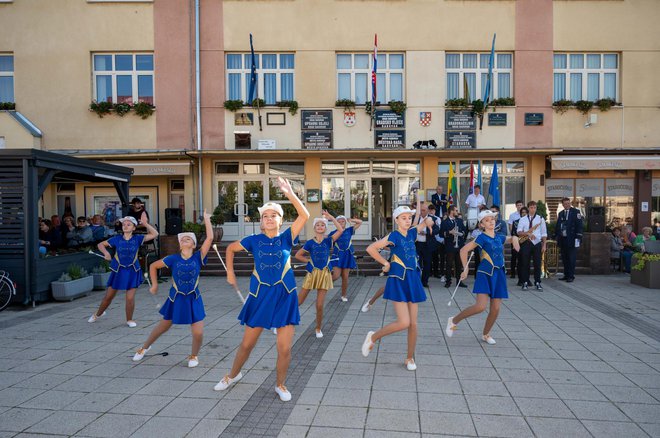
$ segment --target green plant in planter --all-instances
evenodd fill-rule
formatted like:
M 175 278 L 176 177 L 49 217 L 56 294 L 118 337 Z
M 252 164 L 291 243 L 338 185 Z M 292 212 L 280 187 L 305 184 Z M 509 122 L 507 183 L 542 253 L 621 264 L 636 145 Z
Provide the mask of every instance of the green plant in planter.
M 445 103 L 445 107 L 450 108 L 456 110 L 466 109 L 467 108 L 469 104 L 466 99 L 462 98 L 457 98 L 455 99 L 447 99 Z
M 632 257 L 635 264 L 630 267 L 634 270 L 639 271 L 643 270 L 647 262 L 660 261 L 660 254 L 636 253 L 634 253 Z
M 552 103 L 552 105 L 556 113 L 561 114 L 563 114 L 568 111 L 573 104 L 574 103 L 570 100 L 562 99 L 556 101 Z
M 546 221 L 548 217 L 547 208 L 546 204 L 543 201 L 539 200 L 537 202 L 537 214 L 543 218 Z
M 372 108 L 372 106 L 371 101 L 369 101 L 365 103 L 365 111 L 367 114 L 371 116 L 373 111 L 377 109 L 378 106 L 380 106 L 380 102 L 376 100 L 375 107 L 376 108 Z
M 617 104 L 613 99 L 609 98 L 603 98 L 605 99 L 600 99 L 595 102 L 595 104 L 599 109 L 600 111 L 604 112 L 608 111 L 611 107 Z
M 108 261 L 104 260 L 101 263 L 92 269 L 92 273 L 95 274 L 103 274 L 109 272 L 110 272 L 110 265 Z
M 503 97 L 501 98 L 495 99 L 490 102 L 490 105 L 494 107 L 501 106 L 515 106 L 515 99 L 512 97 Z
M 581 113 L 587 115 L 593 107 L 594 103 L 591 101 L 584 100 L 580 100 L 576 102 L 575 103 L 576 109 Z
M 92 101 L 90 105 L 89 109 L 97 114 L 99 118 L 103 118 L 104 115 L 110 114 L 110 113 L 114 105 L 110 102 L 102 101 L 100 102 Z
M 0 110 L 9 110 L 7 111 L 15 110 L 15 103 L 13 102 L 0 102 Z
M 294 116 L 297 112 L 299 107 L 298 102 L 294 100 L 289 100 L 291 101 L 281 101 L 276 103 L 276 106 L 280 108 L 289 108 L 289 113 Z
M 210 219 L 212 225 L 217 226 L 224 224 L 224 216 L 223 212 L 225 211 L 226 206 L 221 204 L 221 205 L 216 206 L 214 210 Z
M 154 112 L 155 106 L 150 104 L 146 102 L 141 101 L 134 104 L 132 108 L 135 114 L 144 120 L 151 116 Z
M 123 102 L 121 103 L 117 103 L 113 105 L 113 109 L 115 113 L 121 117 L 122 117 L 126 114 L 131 111 L 131 105 L 127 103 Z
M 242 100 L 238 99 L 234 100 L 226 100 L 224 103 L 224 108 L 233 112 L 243 108 L 244 104 Z
M 473 113 L 480 117 L 483 116 L 485 108 L 484 102 L 480 99 L 476 100 L 472 102 L 472 107 Z
M 205 228 L 204 224 L 200 224 L 193 222 L 184 222 L 182 227 L 182 231 L 185 232 L 192 232 L 197 235 L 201 235 L 205 230 Z
M 548 239 L 554 239 L 555 235 L 556 225 L 556 221 L 551 221 L 547 223 L 547 229 Z
M 406 103 L 402 101 L 397 101 L 393 100 L 393 101 L 388 102 L 388 106 L 390 106 L 391 110 L 397 114 L 400 115 L 404 114 L 407 107 Z
M 343 107 L 345 112 L 349 112 L 350 110 L 355 108 L 355 101 L 348 99 L 340 99 L 335 102 L 335 106 L 338 107 Z
M 86 269 L 77 264 L 72 264 L 67 267 L 67 271 L 61 276 L 59 281 L 70 281 L 77 280 L 81 278 L 89 276 L 89 275 Z M 65 278 L 68 277 L 68 280 L 62 278 Z
M 264 107 L 266 104 L 265 100 L 260 98 L 256 98 L 252 101 L 251 106 L 255 108 L 258 107 Z

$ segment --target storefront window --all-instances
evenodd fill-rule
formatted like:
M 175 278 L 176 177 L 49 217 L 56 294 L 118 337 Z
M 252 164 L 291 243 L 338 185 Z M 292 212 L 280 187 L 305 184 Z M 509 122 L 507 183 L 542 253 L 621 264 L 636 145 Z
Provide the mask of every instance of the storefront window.
M 265 164 L 261 163 L 247 163 L 243 165 L 243 173 L 246 174 L 264 174 L 265 172 Z
M 504 213 L 503 217 L 508 218 L 512 213 L 516 211 L 515 202 L 518 200 L 525 200 L 525 176 L 506 176 L 504 179 L 504 186 L 503 205 L 500 210 Z
M 239 170 L 239 164 L 236 162 L 226 162 L 224 163 L 216 163 L 216 174 L 238 174 Z
M 420 173 L 420 165 L 419 161 L 398 161 L 398 173 L 401 175 L 405 174 L 410 175 L 416 175 Z
M 368 185 L 366 180 L 350 180 L 350 213 L 351 217 L 356 217 L 365 221 L 369 219 L 369 210 L 368 206 L 369 196 Z
M 272 176 L 281 176 L 287 178 L 299 176 L 304 176 L 304 162 L 270 162 L 269 165 L 269 174 Z
M 337 162 L 327 162 L 323 161 L 322 164 L 322 175 L 342 175 L 345 173 L 344 162 L 341 161 Z
M 376 161 L 372 163 L 372 170 L 374 174 L 384 174 L 393 175 L 395 172 L 395 165 L 394 161 Z
M 223 218 L 224 222 L 237 222 L 238 218 L 234 213 L 234 206 L 238 201 L 238 181 L 218 181 L 218 206 Z
M 344 214 L 344 178 L 322 178 L 322 208 L 328 211 L 335 216 Z M 343 172 L 343 165 L 342 170 Z
M 397 191 L 398 195 L 397 200 L 397 206 L 404 205 L 410 206 L 414 200 L 413 193 L 413 188 L 419 187 L 420 180 L 419 177 L 399 177 L 397 181 L 398 183 Z
M 634 200 L 633 196 L 608 196 L 606 203 L 606 222 L 609 229 L 622 226 L 632 224 L 634 213 Z
M 369 174 L 369 168 L 370 164 L 369 161 L 349 161 L 347 164 L 347 170 L 348 174 L 360 175 L 364 175 Z

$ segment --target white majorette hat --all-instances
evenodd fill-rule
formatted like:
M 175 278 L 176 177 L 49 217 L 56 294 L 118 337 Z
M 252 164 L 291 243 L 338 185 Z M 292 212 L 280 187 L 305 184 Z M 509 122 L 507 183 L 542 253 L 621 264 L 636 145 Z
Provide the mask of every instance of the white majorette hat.
M 338 221 L 342 219 L 346 221 L 347 219 L 344 215 L 340 215 L 338 216 L 334 219 L 338 220 Z
M 258 210 L 260 215 L 263 215 L 264 212 L 268 210 L 272 210 L 279 214 L 282 218 L 283 214 L 283 210 L 280 204 L 272 202 L 268 202 L 261 207 L 258 208 Z
M 407 206 L 399 206 L 394 210 L 393 214 L 393 218 L 396 220 L 398 216 L 404 213 L 409 213 L 413 215 L 414 215 L 416 211 L 417 210 L 411 209 Z
M 478 215 L 478 221 L 481 222 L 484 218 L 489 217 L 495 217 L 499 214 L 495 212 L 493 212 L 490 210 L 482 210 Z
M 190 232 L 182 232 L 184 233 L 179 233 L 177 234 L 178 242 L 180 243 L 183 238 L 186 237 L 190 237 L 193 241 L 196 247 L 197 243 L 196 235 L 194 233 Z
M 126 216 L 122 218 L 121 217 L 120 222 L 122 222 L 129 221 L 134 224 L 134 226 L 138 227 L 138 223 L 137 221 L 134 217 L 130 216 Z
M 323 222 L 326 226 L 326 228 L 328 224 L 328 220 L 326 218 L 320 217 L 316 217 L 318 218 L 314 218 L 313 223 L 313 228 L 319 222 Z

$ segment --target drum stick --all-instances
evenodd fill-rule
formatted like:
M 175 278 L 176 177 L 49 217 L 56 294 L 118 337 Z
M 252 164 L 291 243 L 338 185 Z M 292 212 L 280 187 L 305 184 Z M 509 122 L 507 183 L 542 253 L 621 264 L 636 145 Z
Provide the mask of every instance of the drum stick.
M 213 248 L 221 262 L 226 272 L 228 272 L 227 266 L 226 265 L 223 259 L 220 254 L 216 244 L 213 244 Z M 233 286 L 235 291 L 239 297 L 242 303 L 245 304 L 245 299 L 235 283 L 231 285 Z
M 450 307 L 452 302 L 453 301 L 458 288 L 461 282 L 461 280 L 459 279 L 448 303 L 449 308 Z M 474 254 L 474 250 L 470 255 L 466 264 L 463 271 L 469 270 L 469 265 L 471 261 Z

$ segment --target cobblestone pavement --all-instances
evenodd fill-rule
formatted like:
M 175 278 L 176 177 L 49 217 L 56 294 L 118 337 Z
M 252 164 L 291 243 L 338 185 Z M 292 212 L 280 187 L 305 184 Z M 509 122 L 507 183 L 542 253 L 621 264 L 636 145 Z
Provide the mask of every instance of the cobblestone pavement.
M 348 304 L 338 300 L 338 288 L 328 293 L 323 340 L 314 337 L 314 293 L 302 307 L 302 320 L 296 335 L 288 384 L 294 400 L 282 404 L 274 393 L 275 335 L 265 331 L 246 365 L 243 381 L 224 392 L 213 391 L 214 384 L 228 371 L 243 332 L 236 318 L 241 302 L 221 278 L 203 278 L 202 287 L 207 313 L 204 342 L 198 368 L 190 369 L 185 365 L 191 341 L 188 327 L 174 327 L 156 343 L 143 363 L 135 364 L 130 357 L 160 318 L 144 286 L 138 291 L 135 330 L 124 325 L 123 297 L 117 298 L 106 315 L 93 325 L 85 322 L 102 298 L 102 291 L 72 302 L 44 304 L 29 310 L 8 309 L 0 314 L 0 436 L 174 437 L 263 436 L 298 437 L 432 437 L 440 436 L 637 437 L 660 436 L 660 292 L 630 285 L 628 275 L 580 277 L 572 284 L 547 279 L 544 292 L 522 292 L 510 282 L 511 299 L 506 300 L 492 334 L 498 344 L 492 347 L 479 341 L 485 313 L 461 323 L 452 339 L 446 339 L 443 328 L 447 318 L 457 312 L 456 304 L 448 308 L 449 291 L 432 278 L 430 299 L 419 307 L 419 335 L 415 372 L 405 370 L 406 332 L 386 337 L 365 360 L 359 351 L 366 332 L 394 319 L 393 307 L 380 299 L 369 313 L 360 313 L 361 304 L 385 281 L 382 277 L 352 277 Z M 460 309 L 474 302 L 470 293 L 460 289 L 456 300 Z M 240 278 L 241 285 L 246 289 L 247 278 Z

